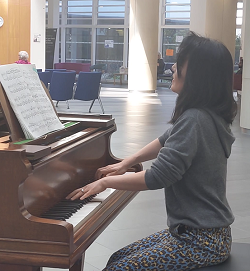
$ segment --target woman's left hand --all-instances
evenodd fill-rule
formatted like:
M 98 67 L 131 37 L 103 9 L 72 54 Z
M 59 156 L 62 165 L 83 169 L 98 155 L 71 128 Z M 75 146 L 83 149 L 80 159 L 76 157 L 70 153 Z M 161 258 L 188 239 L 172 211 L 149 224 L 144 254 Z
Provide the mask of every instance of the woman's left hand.
M 83 187 L 77 189 L 70 193 L 66 198 L 66 199 L 70 199 L 73 200 L 78 199 L 82 200 L 88 197 L 99 193 L 104 191 L 106 188 L 102 179 L 100 179 L 87 185 Z

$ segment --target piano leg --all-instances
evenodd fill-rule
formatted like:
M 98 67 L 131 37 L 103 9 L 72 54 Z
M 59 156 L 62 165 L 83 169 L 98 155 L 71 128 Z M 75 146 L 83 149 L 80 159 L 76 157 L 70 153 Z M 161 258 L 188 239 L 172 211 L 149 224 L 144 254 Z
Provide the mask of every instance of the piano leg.
M 42 269 L 43 268 L 39 267 L 26 266 L 18 265 L 2 264 L 0 264 L 0 270 L 3 271 L 42 271 Z
M 83 271 L 84 264 L 85 254 L 85 252 L 80 259 L 76 261 L 74 265 L 68 270 L 70 271 Z

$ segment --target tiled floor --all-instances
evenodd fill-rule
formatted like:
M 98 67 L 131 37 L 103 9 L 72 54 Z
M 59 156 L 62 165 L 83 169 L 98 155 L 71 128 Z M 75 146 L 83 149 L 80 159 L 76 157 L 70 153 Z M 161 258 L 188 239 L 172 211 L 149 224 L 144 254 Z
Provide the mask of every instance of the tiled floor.
M 123 158 L 133 153 L 163 133 L 169 126 L 168 122 L 175 104 L 176 95 L 165 87 L 159 87 L 156 93 L 132 93 L 127 90 L 126 87 L 116 88 L 112 86 L 104 85 L 101 93 L 101 97 L 106 114 L 112 114 L 116 121 L 117 127 L 117 131 L 112 135 L 111 142 L 111 149 L 114 155 L 120 158 Z M 97 271 L 102 270 L 111 254 L 118 249 L 136 240 L 166 227 L 166 215 L 165 211 L 163 190 L 140 192 L 136 197 L 107 228 L 90 247 L 86 252 L 84 271 Z M 233 124 L 232 129 L 236 137 L 231 156 L 228 162 L 228 182 L 227 191 L 228 199 L 234 213 L 236 219 L 232 226 L 233 240 L 237 242 L 250 243 L 250 233 L 249 229 L 250 223 L 250 168 L 249 164 L 250 158 L 250 136 L 242 134 L 239 125 L 239 116 L 237 116 Z M 58 111 L 63 112 L 88 112 L 89 102 L 70 101 L 70 109 L 66 110 L 66 103 L 59 103 Z M 95 102 L 92 113 L 102 113 L 97 101 Z M 60 271 L 66 269 L 57 269 L 43 268 L 43 271 Z M 151 162 L 143 163 L 144 168 L 148 168 Z

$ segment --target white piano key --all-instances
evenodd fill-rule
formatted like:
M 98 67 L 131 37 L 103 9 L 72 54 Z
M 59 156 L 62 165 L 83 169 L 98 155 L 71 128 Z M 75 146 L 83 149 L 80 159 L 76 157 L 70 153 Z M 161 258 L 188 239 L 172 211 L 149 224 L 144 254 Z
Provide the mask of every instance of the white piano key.
M 91 215 L 91 212 L 95 209 L 116 190 L 114 189 L 109 188 L 104 191 L 100 193 L 89 202 L 87 203 L 75 213 L 73 213 L 73 215 L 69 218 L 65 221 L 73 225 L 75 231 L 88 219 L 88 215 Z
M 80 209 L 69 218 L 66 221 L 71 224 L 72 224 L 74 228 L 76 227 L 79 222 L 80 222 L 90 214 L 101 202 L 89 202 Z
M 90 216 L 92 211 L 95 209 L 105 200 L 114 192 L 117 190 L 111 188 L 107 188 L 107 189 L 100 193 L 95 196 L 91 201 L 87 203 L 80 209 L 75 213 L 68 219 L 66 221 L 74 226 L 74 231 L 75 231 L 86 221 L 88 216 Z M 135 172 L 127 172 L 124 174 L 130 174 Z
M 92 199 L 91 202 L 100 201 L 102 202 L 103 201 L 111 194 L 116 190 L 114 189 L 108 188 L 102 192 L 98 194 L 97 195 L 97 196 Z

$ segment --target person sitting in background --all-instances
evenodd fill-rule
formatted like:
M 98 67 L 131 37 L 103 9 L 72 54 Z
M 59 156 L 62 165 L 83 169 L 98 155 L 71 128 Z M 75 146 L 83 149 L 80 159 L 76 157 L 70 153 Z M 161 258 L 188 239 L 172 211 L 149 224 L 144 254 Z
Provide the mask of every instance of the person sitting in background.
M 90 65 L 90 69 L 91 73 L 93 71 L 101 71 L 103 73 L 107 72 L 106 71 L 107 66 L 106 68 L 107 65 L 105 64 L 96 64 L 91 66 Z
M 157 75 L 165 73 L 164 72 L 164 68 L 165 64 L 163 60 L 160 52 L 158 52 L 157 68 Z
M 243 59 L 244 58 L 240 57 L 240 61 L 238 65 L 239 68 L 237 72 L 235 73 L 238 74 L 242 74 L 243 68 Z
M 28 61 L 29 57 L 29 56 L 27 52 L 25 51 L 21 51 L 18 53 L 19 59 L 19 60 L 14 63 L 21 64 L 32 64 Z

